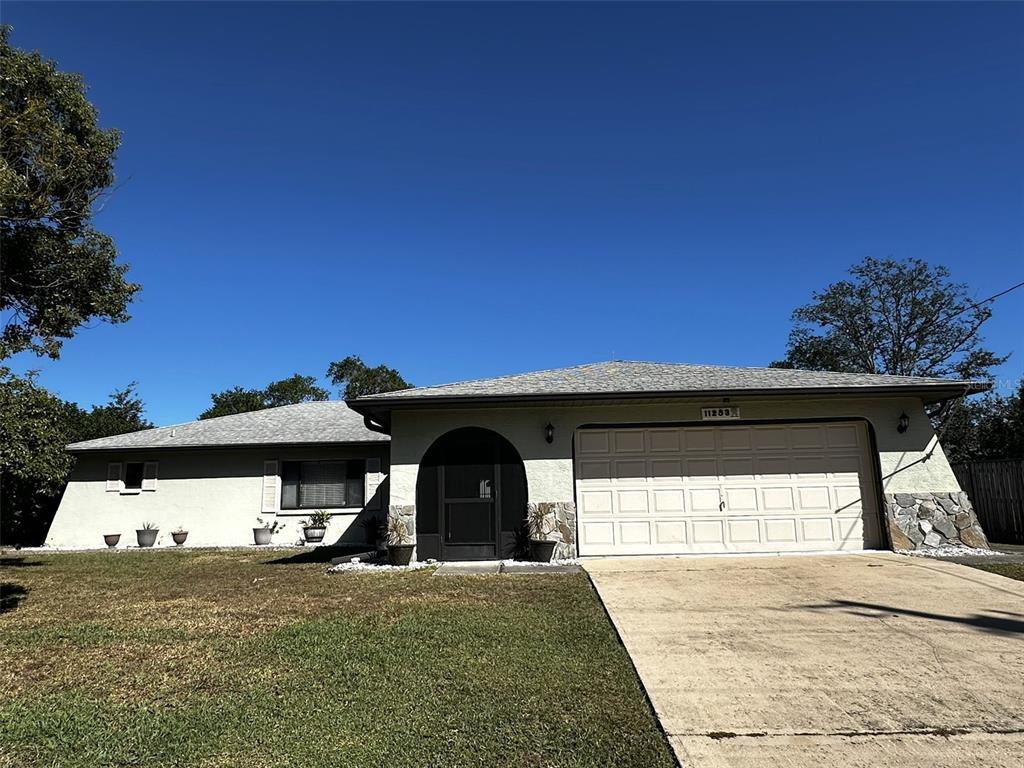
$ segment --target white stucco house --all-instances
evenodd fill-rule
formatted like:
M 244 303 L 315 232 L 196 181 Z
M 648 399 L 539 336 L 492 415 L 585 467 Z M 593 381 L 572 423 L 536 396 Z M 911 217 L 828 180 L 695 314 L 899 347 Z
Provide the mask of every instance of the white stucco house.
M 341 402 L 312 402 L 72 444 L 77 463 L 46 541 L 50 547 L 101 547 L 103 534 L 122 533 L 122 545 L 134 545 L 133 531 L 147 521 L 162 529 L 157 545 L 170 545 L 170 531 L 180 526 L 190 530 L 188 545 L 249 545 L 257 518 L 283 523 L 275 543 L 293 543 L 300 538 L 299 522 L 315 507 L 332 513 L 325 544 L 372 542 L 374 521 L 390 514 L 406 521 L 415 538 L 418 559 L 495 559 L 513 553 L 529 508 L 547 513 L 558 556 L 824 551 L 988 545 L 980 526 L 945 457 L 928 415 L 955 399 L 989 387 L 983 382 L 790 370 L 616 361 L 392 392 Z

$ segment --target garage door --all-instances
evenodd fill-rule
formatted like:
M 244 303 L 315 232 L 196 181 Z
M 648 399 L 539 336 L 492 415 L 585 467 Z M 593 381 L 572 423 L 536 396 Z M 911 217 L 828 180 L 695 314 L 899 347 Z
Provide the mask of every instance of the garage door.
M 580 555 L 625 554 L 857 550 L 879 546 L 878 521 L 867 432 L 862 422 L 820 424 L 582 429 L 577 431 L 575 468 Z

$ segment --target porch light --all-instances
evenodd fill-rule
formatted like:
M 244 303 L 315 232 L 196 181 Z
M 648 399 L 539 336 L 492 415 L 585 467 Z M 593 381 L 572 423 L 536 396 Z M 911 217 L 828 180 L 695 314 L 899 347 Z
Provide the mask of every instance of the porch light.
M 546 426 L 544 431 L 545 435 L 545 439 L 548 444 L 552 444 L 554 437 L 554 426 L 549 422 Z
M 905 433 L 909 427 L 909 417 L 904 411 L 900 416 L 898 421 L 897 430 L 900 434 Z

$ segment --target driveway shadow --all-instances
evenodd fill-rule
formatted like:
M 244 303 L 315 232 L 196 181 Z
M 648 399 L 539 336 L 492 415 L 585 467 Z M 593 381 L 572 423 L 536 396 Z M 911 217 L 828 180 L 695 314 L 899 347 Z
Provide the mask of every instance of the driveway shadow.
M 24 587 L 18 584 L 6 582 L 0 583 L 0 614 L 4 614 L 15 610 L 28 594 L 28 590 Z
M 988 610 L 968 616 L 955 616 L 886 605 L 856 601 L 834 599 L 827 603 L 805 606 L 812 610 L 842 610 L 852 615 L 874 618 L 879 618 L 879 614 L 900 615 L 967 625 L 986 632 L 1002 635 L 1017 635 L 1024 634 L 1024 614 L 995 610 Z

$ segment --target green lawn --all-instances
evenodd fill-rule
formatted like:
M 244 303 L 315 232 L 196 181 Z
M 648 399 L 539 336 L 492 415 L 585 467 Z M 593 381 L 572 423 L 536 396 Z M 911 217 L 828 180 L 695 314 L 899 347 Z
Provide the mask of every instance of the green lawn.
M 282 552 L 188 550 L 35 555 L 7 552 L 0 565 L 3 596 L 0 618 L 0 766 L 38 766 L 332 766 L 672 766 L 674 761 L 625 654 L 584 574 L 432 577 L 431 572 L 326 574 L 321 563 L 272 563 Z
M 1024 581 L 1024 564 L 972 564 L 972 567 L 987 571 L 1018 580 Z

